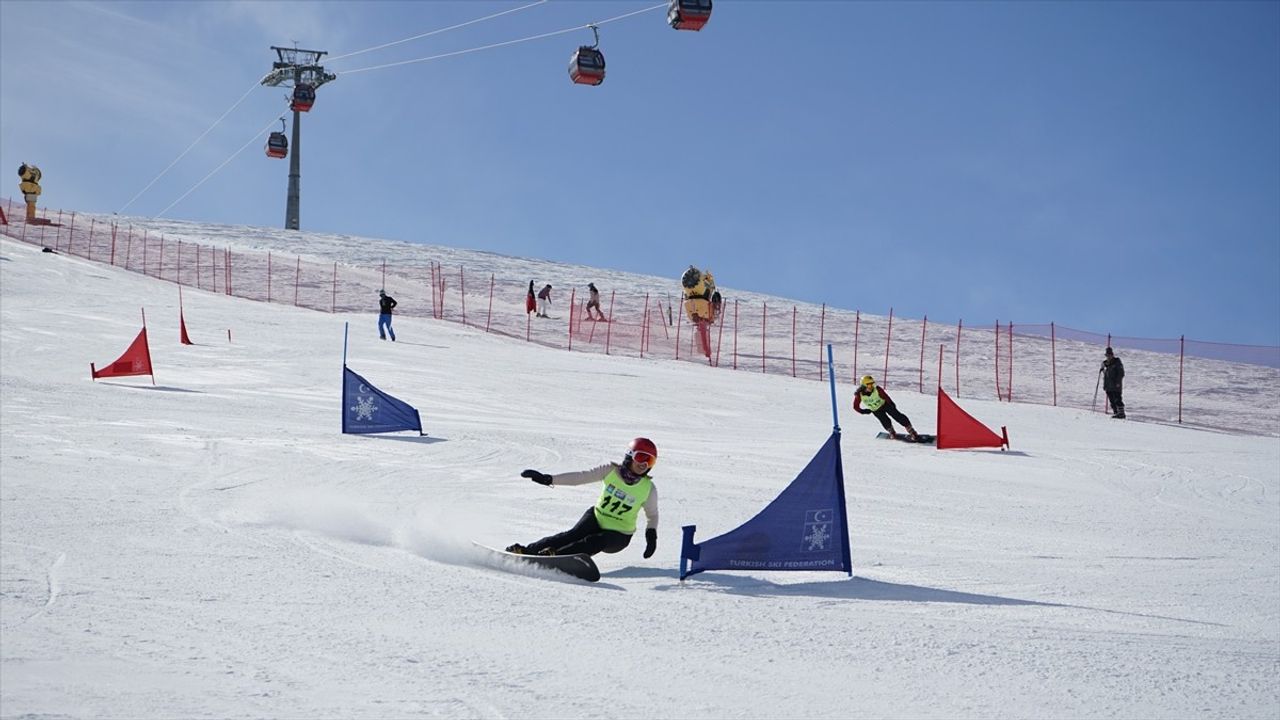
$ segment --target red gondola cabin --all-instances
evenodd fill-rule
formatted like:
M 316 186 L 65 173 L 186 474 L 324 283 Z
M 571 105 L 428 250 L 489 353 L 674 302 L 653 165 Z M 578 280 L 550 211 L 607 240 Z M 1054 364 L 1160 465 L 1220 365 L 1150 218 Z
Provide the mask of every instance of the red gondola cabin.
M 699 31 L 708 21 L 712 12 L 712 0 L 670 0 L 668 12 L 668 22 L 673 29 Z
M 288 142 L 284 132 L 272 132 L 270 135 L 266 145 L 266 153 L 268 157 L 275 158 L 285 158 L 288 153 Z
M 310 110 L 314 103 L 316 98 L 315 89 L 311 86 L 307 84 L 299 84 L 294 88 L 292 97 L 291 110 L 305 112 Z
M 603 54 L 596 48 L 584 45 L 580 47 L 571 58 L 568 68 L 569 76 L 574 83 L 597 86 L 603 82 L 605 75 L 605 62 Z

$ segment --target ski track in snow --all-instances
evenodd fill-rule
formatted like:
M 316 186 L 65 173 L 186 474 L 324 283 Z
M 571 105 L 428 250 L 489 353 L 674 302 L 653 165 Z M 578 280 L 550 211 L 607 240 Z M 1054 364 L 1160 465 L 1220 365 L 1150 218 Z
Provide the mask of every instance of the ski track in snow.
M 877 441 L 877 424 L 848 412 L 850 387 L 839 388 L 854 578 L 835 573 L 708 572 L 678 581 L 680 525 L 697 523 L 699 541 L 733 529 L 760 511 L 805 464 L 832 429 L 827 386 L 787 377 L 551 349 L 423 318 L 397 318 L 402 344 L 378 343 L 368 313 L 329 315 L 188 290 L 185 321 L 204 345 L 178 346 L 173 284 L 0 240 L 0 420 L 5 432 L 0 483 L 0 672 L 5 716 L 104 717 L 958 717 L 1273 718 L 1280 714 L 1279 439 L 1114 421 L 1079 411 L 960 398 L 961 405 L 987 425 L 1009 425 L 1015 451 L 948 452 Z M 662 502 L 658 553 L 645 561 L 640 539 L 619 554 L 598 556 L 602 581 L 588 584 L 471 547 L 472 541 L 498 547 L 566 529 L 596 500 L 598 487 L 541 487 L 517 475 L 528 466 L 556 474 L 616 459 L 635 434 L 654 436 L 662 452 L 655 474 Z M 337 392 L 344 321 L 353 322 L 348 364 L 382 389 L 420 408 L 429 437 L 341 435 Z M 138 305 L 145 306 L 161 392 L 142 377 L 92 383 L 84 365 L 114 359 L 138 330 Z M 933 398 L 903 389 L 894 396 L 918 425 L 934 426 Z M 1260 393 L 1243 397 L 1253 417 L 1271 417 L 1280 399 Z

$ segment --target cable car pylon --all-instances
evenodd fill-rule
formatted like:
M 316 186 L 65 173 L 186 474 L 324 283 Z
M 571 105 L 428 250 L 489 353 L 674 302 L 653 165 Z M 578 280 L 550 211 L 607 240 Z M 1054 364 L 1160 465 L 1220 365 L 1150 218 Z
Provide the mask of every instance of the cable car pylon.
M 318 62 L 328 52 L 271 46 L 279 56 L 272 69 L 262 80 L 260 84 L 273 87 L 283 85 L 293 87 L 289 101 L 293 116 L 290 162 L 285 228 L 295 230 L 300 229 L 300 114 L 310 110 L 315 101 L 315 91 L 323 85 L 336 79 L 337 75 L 327 71 Z

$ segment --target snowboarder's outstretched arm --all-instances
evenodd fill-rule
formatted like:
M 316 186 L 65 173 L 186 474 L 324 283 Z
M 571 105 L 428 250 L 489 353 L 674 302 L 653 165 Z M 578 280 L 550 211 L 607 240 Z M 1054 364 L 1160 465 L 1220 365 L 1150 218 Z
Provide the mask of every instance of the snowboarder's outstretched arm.
M 532 469 L 523 471 L 520 475 L 542 485 L 570 486 L 587 484 L 602 481 L 616 466 L 611 463 L 607 463 L 588 470 L 550 475 Z

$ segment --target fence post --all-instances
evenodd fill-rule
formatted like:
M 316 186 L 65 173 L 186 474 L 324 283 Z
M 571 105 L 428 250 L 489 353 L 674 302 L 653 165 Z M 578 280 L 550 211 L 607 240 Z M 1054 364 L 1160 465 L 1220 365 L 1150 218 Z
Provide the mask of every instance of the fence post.
M 568 351 L 572 352 L 572 346 L 574 331 L 573 321 L 577 310 L 575 306 L 576 304 L 576 287 L 571 290 L 571 296 L 569 305 L 568 322 Z M 465 319 L 465 310 L 464 317 Z
M 739 302 L 737 298 L 734 299 L 734 318 L 733 349 L 733 359 L 732 368 L 736 370 L 738 365 L 738 330 L 739 308 Z
M 610 304 L 610 311 L 608 315 L 608 326 L 606 332 L 606 355 L 610 354 L 611 331 L 614 319 L 613 314 L 614 301 L 616 296 L 616 290 L 611 291 Z
M 432 306 L 432 314 L 433 318 L 439 319 L 439 315 L 436 306 L 436 268 L 435 261 L 429 261 L 430 272 L 430 276 L 428 284 L 431 292 Z
M 1179 377 L 1178 410 L 1178 423 L 1182 424 L 1183 385 L 1183 365 L 1185 354 L 1185 334 L 1180 339 Z
M 1110 413 L 1109 397 L 1104 397 L 1104 412 Z M 1110 333 L 1107 333 L 1107 339 L 1106 346 L 1110 348 L 1112 340 Z
M 385 281 L 386 271 L 386 262 L 385 257 L 382 262 L 381 279 L 381 287 L 385 292 L 386 285 Z M 464 323 L 465 326 L 465 320 Z
M 796 336 L 797 314 L 797 309 L 795 305 L 793 305 L 793 316 L 792 339 L 792 353 L 791 357 L 792 363 L 792 374 L 793 378 L 796 377 Z
M 142 264 L 143 262 L 142 273 L 144 276 L 148 274 L 148 261 L 149 229 L 144 231 L 143 241 L 143 255 Z
M 1053 397 L 1053 404 L 1056 408 L 1057 403 L 1056 400 L 1056 334 L 1055 323 L 1051 321 L 1051 369 Z
M 272 252 L 268 251 L 267 278 L 267 304 L 271 303 L 272 297 Z
M 440 314 L 439 319 L 443 319 L 443 315 L 445 307 L 445 295 L 447 284 L 443 272 L 443 263 L 438 263 L 438 276 L 439 288 L 438 290 L 440 299 L 439 312 Z
M 225 252 L 226 264 L 227 264 L 225 276 L 228 296 L 234 296 L 233 285 L 233 256 L 228 247 Z
M 822 350 L 825 346 L 825 302 L 823 302 L 820 320 L 820 332 L 819 355 L 819 381 L 821 382 L 825 379 L 823 373 L 825 365 Z
M 1008 384 L 1008 389 L 1007 396 L 1008 402 L 1012 402 L 1013 389 L 1013 369 L 1014 343 L 1013 324 L 1011 320 L 1008 325 L 1008 334 L 1010 346 L 1008 356 L 1008 374 L 1007 378 Z
M 937 385 L 940 390 L 942 386 L 941 375 L 943 366 L 944 350 L 944 345 L 940 343 L 939 348 L 938 374 L 937 376 L 938 380 Z
M 110 264 L 114 266 L 116 247 L 117 225 L 114 221 L 112 225 L 111 241 Z
M 182 265 L 181 267 L 183 241 L 179 240 L 178 242 L 177 259 L 177 268 L 175 272 L 175 282 L 181 287 L 181 273 Z
M 927 314 L 923 317 L 922 328 L 921 350 L 919 368 L 919 392 L 923 394 L 923 361 L 925 348 L 927 325 Z M 939 386 L 940 384 L 940 374 L 939 376 Z
M 487 316 L 485 330 L 486 328 L 486 333 L 490 332 L 492 313 L 492 306 L 495 284 L 494 276 L 491 272 L 491 284 Z
M 643 358 L 646 347 L 647 337 L 649 330 L 649 318 L 650 294 L 646 291 L 645 302 L 642 318 L 642 323 L 640 337 L 640 357 Z M 678 341 L 677 344 L 677 352 L 676 359 L 678 359 Z
M 893 320 L 893 308 L 891 307 L 889 316 L 887 333 L 886 334 L 886 349 L 884 371 L 881 381 L 882 385 L 888 382 L 888 374 L 890 354 L 891 335 Z
M 767 326 L 767 302 L 763 302 L 762 319 L 762 350 L 761 355 L 762 369 L 762 373 L 766 373 L 766 348 Z
M 337 264 L 335 260 L 333 267 L 332 284 L 331 307 L 331 313 L 336 313 L 336 296 L 337 274 Z
M 300 256 L 297 256 L 297 260 L 295 274 L 295 293 L 294 304 L 296 308 L 298 306 L 300 278 Z
M 161 235 L 156 277 L 163 280 L 163 269 L 164 247 L 165 240 L 163 235 Z
M 676 325 L 675 359 L 678 360 L 680 356 L 680 341 L 681 329 L 683 322 L 685 300 L 682 295 L 680 302 L 681 304 L 681 311 L 682 321 L 681 325 Z
M 722 346 L 724 324 L 723 308 L 718 319 L 719 328 L 718 332 L 714 367 L 720 367 L 720 350 Z
M 955 371 L 955 391 L 957 400 L 960 396 L 960 343 L 962 332 L 963 320 L 959 319 L 957 329 Z
M 460 279 L 460 293 L 461 305 L 462 325 L 466 327 L 465 296 L 465 279 L 464 268 L 460 265 L 459 271 Z M 383 274 L 385 281 L 385 260 Z
M 1003 400 L 1002 393 L 999 384 L 999 372 L 1000 368 L 999 355 L 999 323 L 998 318 L 995 323 L 995 327 L 993 333 L 995 341 L 995 357 L 994 361 L 995 381 L 995 389 L 997 396 L 997 400 Z
M 856 386 L 858 383 L 857 370 L 859 337 L 860 331 L 860 310 L 855 310 L 855 334 L 853 356 L 852 381 Z

